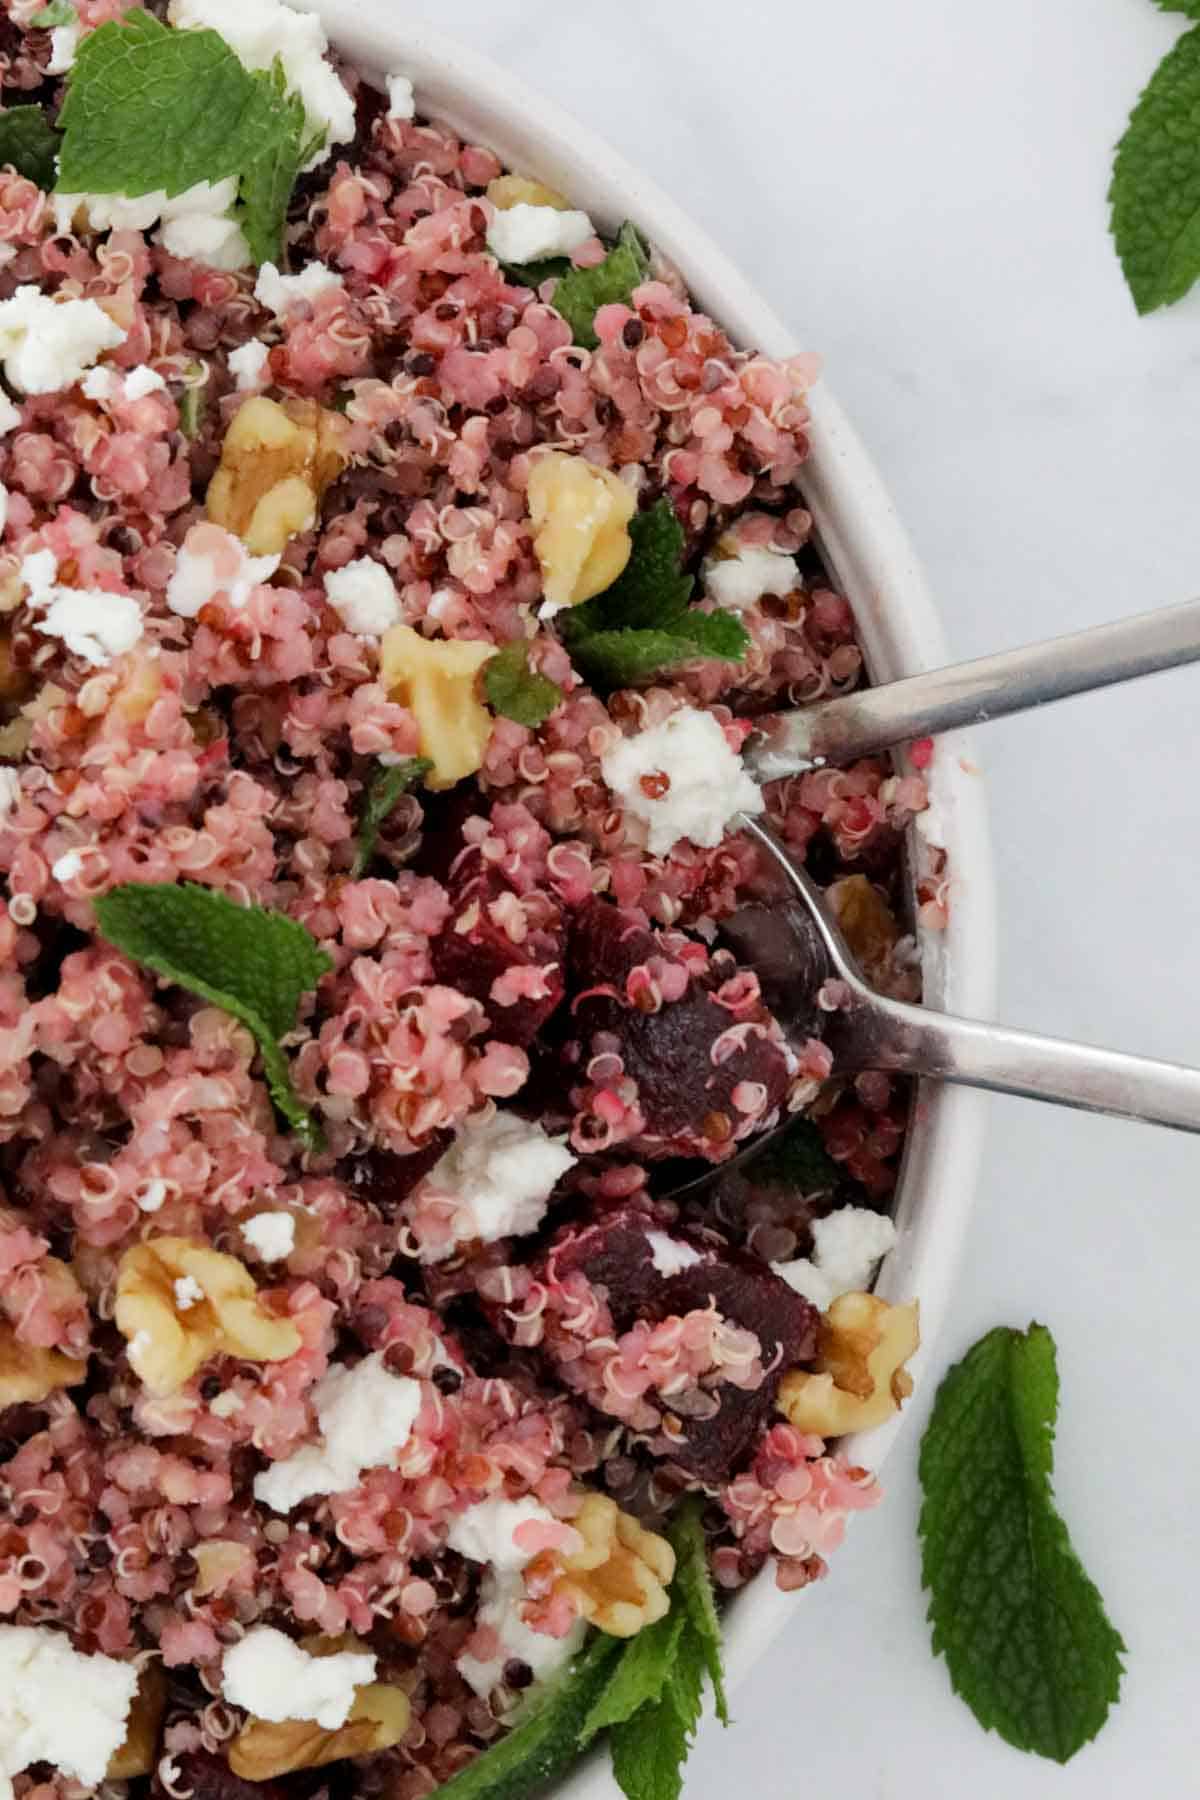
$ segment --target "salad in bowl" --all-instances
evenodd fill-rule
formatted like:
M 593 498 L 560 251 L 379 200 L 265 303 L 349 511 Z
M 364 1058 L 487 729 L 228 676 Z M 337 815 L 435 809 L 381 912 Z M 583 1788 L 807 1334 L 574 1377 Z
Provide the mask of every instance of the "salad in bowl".
M 721 1599 L 752 1580 L 794 1591 L 823 1576 L 850 1514 L 878 1501 L 878 1482 L 838 1441 L 896 1415 L 918 1340 L 917 1305 L 873 1296 L 910 1110 L 905 1085 L 878 1073 L 843 1079 L 821 1040 L 822 991 L 806 1035 L 785 1032 L 722 926 L 771 890 L 736 815 L 760 812 L 816 878 L 876 985 L 911 999 L 922 981 L 913 928 L 946 923 L 939 853 L 912 893 L 903 840 L 928 809 L 929 746 L 756 788 L 738 754 L 759 715 L 853 688 L 865 675 L 854 615 L 824 565 L 802 495 L 814 358 L 773 359 L 733 343 L 635 221 L 611 234 L 539 176 L 427 116 L 404 68 L 369 78 L 331 51 L 318 18 L 271 0 L 8 0 L 0 33 L 0 1461 L 0 1789 L 35 1800 L 153 1791 L 176 1800 L 529 1792 L 604 1731 L 628 1794 L 655 1753 L 674 1782 L 708 1679 L 721 1711 Z M 693 1197 L 677 1188 L 701 1166 L 717 1176 Z

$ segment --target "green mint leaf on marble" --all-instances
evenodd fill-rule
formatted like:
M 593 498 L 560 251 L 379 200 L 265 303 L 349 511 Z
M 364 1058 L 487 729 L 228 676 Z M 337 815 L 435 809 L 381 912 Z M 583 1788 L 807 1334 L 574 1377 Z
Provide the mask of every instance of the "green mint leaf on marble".
M 380 830 L 403 794 L 433 766 L 430 760 L 418 757 L 406 759 L 393 765 L 380 765 L 373 774 L 366 788 L 358 833 L 358 846 L 351 872 L 354 879 L 362 878 L 373 859 Z
M 283 914 L 258 907 L 242 907 L 220 892 L 192 884 L 130 884 L 116 887 L 94 903 L 101 934 L 132 959 L 234 1016 L 250 1030 L 258 1043 L 269 1088 L 279 1112 L 310 1146 L 319 1141 L 315 1122 L 294 1091 L 280 1041 L 294 1029 L 301 996 L 314 989 L 333 964 L 302 925 Z
M 748 1172 L 755 1183 L 785 1186 L 806 1198 L 835 1191 L 842 1177 L 838 1166 L 826 1152 L 819 1128 L 809 1118 L 797 1117 L 750 1162 Z
M 584 1721 L 580 1735 L 581 1748 L 600 1731 L 625 1723 L 644 1706 L 656 1703 L 661 1699 L 666 1681 L 679 1649 L 686 1623 L 682 1610 L 674 1606 L 664 1617 L 645 1627 L 625 1644 L 605 1686 Z
M 11 164 L 19 174 L 47 191 L 53 187 L 57 177 L 56 158 L 61 140 L 60 135 L 49 123 L 41 107 L 34 105 L 17 105 L 0 113 L 0 164 Z
M 704 1663 L 685 1633 L 675 1660 L 667 1674 L 659 1700 L 640 1709 L 631 1719 L 614 1727 L 609 1737 L 614 1776 L 628 1800 L 677 1800 L 683 1789 L 683 1770 L 700 1716 Z
M 621 1649 L 618 1640 L 597 1632 L 557 1681 L 550 1683 L 528 1707 L 511 1730 L 437 1791 L 438 1800 L 526 1800 L 563 1772 L 576 1759 L 583 1724 L 609 1678 L 611 1665 Z
M 1109 193 L 1111 230 L 1124 273 L 1139 314 L 1182 299 L 1200 275 L 1200 48 L 1200 28 L 1185 33 L 1163 59 L 1139 99 L 1117 149 Z
M 688 1636 L 699 1652 L 714 1693 L 715 1710 L 723 1725 L 730 1724 L 724 1685 L 721 1626 L 716 1608 L 701 1517 L 701 1503 L 697 1497 L 689 1497 L 681 1505 L 671 1521 L 668 1536 L 676 1555 L 676 1569 L 672 1590 L 673 1606 L 682 1608 L 687 1624 Z
M 551 303 L 571 327 L 575 343 L 589 349 L 597 349 L 599 341 L 594 328 L 594 315 L 604 305 L 616 303 L 629 304 L 634 290 L 646 280 L 649 270 L 649 251 L 636 227 L 627 221 L 622 227 L 616 244 L 601 263 L 586 269 L 571 267 L 558 282 Z
M 76 7 L 68 0 L 52 0 L 28 20 L 29 28 L 48 30 L 63 27 L 75 22 L 77 18 Z
M 1105 1614 L 1101 1596 L 1081 1565 L 1053 1501 L 1052 1473 L 1058 1386 L 1054 1340 L 1046 1327 L 1033 1323 L 1025 1333 L 1002 1327 L 987 1333 L 942 1381 L 921 1449 L 923 1567 L 935 1653 L 944 1653 L 953 1686 L 986 1728 L 994 1729 L 1013 1746 L 1064 1763 L 1098 1733 L 1119 1693 L 1125 1645 Z
M 671 501 L 663 497 L 647 510 L 635 514 L 628 525 L 632 549 L 624 571 L 606 591 L 564 614 L 564 624 L 570 634 L 621 629 L 665 629 L 685 611 L 693 592 L 694 578 L 683 571 L 686 543 L 683 530 Z
M 513 643 L 501 650 L 484 665 L 483 682 L 487 702 L 493 711 L 521 725 L 534 729 L 543 723 L 563 700 L 562 690 L 551 680 L 530 667 L 528 649 L 524 643 Z

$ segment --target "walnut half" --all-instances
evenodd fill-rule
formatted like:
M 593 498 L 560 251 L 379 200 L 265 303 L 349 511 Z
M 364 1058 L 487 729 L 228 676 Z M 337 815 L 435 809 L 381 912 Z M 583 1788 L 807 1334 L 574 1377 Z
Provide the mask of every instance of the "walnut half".
M 222 446 L 220 463 L 206 494 L 208 518 L 241 538 L 253 555 L 280 554 L 291 537 L 315 524 L 322 495 L 349 461 L 345 443 L 347 425 L 344 417 L 307 400 L 291 398 L 282 405 L 261 395 L 246 400 L 231 419 Z
M 919 1308 L 916 1302 L 906 1306 L 892 1306 L 871 1294 L 851 1292 L 836 1298 L 822 1322 L 815 1372 L 793 1370 L 784 1376 L 778 1395 L 778 1408 L 798 1430 L 825 1438 L 876 1427 L 893 1414 L 912 1391 L 912 1380 L 904 1365 L 919 1347 Z
M 301 1347 L 301 1336 L 295 1324 L 273 1315 L 262 1305 L 254 1279 L 238 1259 L 186 1238 L 165 1236 L 132 1246 L 123 1254 L 117 1271 L 115 1323 L 127 1340 L 129 1362 L 144 1385 L 158 1397 L 178 1391 L 210 1356 L 221 1353 L 258 1362 L 276 1362 L 294 1355 Z
M 15 1331 L 6 1321 L 0 1321 L 0 1410 L 12 1405 L 40 1402 L 57 1389 L 78 1384 L 86 1378 L 87 1362 L 69 1357 L 60 1350 L 30 1345 L 17 1338 Z
M 329 1730 L 310 1720 L 267 1721 L 251 1717 L 231 1743 L 226 1757 L 232 1773 L 245 1780 L 263 1782 L 300 1769 L 319 1767 L 345 1758 L 370 1755 L 396 1746 L 408 1730 L 412 1711 L 407 1694 L 401 1688 L 377 1681 L 358 1689 L 351 1712 L 343 1726 Z M 300 1646 L 314 1656 L 331 1655 L 344 1650 L 361 1651 L 367 1647 L 350 1635 L 337 1638 L 302 1638 Z
M 534 548 L 542 571 L 544 599 L 552 610 L 579 604 L 607 589 L 624 570 L 633 548 L 628 526 L 637 505 L 635 494 L 618 476 L 579 457 L 555 450 L 539 457 L 531 468 L 527 489 L 527 505 L 534 528 Z
M 411 711 L 419 729 L 419 753 L 434 764 L 424 780 L 429 789 L 444 789 L 480 769 L 494 720 L 478 694 L 480 669 L 496 653 L 495 646 L 477 641 L 427 639 L 408 625 L 398 624 L 386 631 L 380 643 L 380 677 L 391 695 Z
M 642 1527 L 605 1495 L 589 1492 L 572 1524 L 584 1539 L 583 1549 L 563 1557 L 564 1584 L 571 1590 L 582 1616 L 607 1634 L 626 1639 L 666 1615 L 670 1604 L 666 1590 L 675 1573 L 675 1553 L 667 1541 Z

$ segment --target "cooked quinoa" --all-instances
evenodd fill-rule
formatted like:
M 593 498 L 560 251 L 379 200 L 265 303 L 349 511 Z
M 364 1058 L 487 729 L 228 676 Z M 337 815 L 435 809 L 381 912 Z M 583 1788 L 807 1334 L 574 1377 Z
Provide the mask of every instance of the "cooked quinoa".
M 16 1795 L 52 1800 L 146 1785 L 182 1800 L 313 1790 L 313 1764 L 352 1770 L 355 1791 L 419 1800 L 497 1737 L 514 1702 L 595 1628 L 628 1632 L 582 1569 L 581 1551 L 621 1520 L 652 1606 L 657 1533 L 685 1491 L 701 1491 L 714 1581 L 733 1590 L 769 1561 L 786 1589 L 823 1575 L 848 1513 L 876 1502 L 876 1483 L 776 1406 L 784 1372 L 820 1367 L 823 1300 L 872 1276 L 906 1125 L 905 1091 L 881 1074 L 842 1081 L 819 1037 L 788 1038 L 719 934 L 723 919 L 767 892 L 752 845 L 727 829 L 745 783 L 736 759 L 757 714 L 854 688 L 864 674 L 851 611 L 817 556 L 802 495 L 812 357 L 777 362 L 733 346 L 657 254 L 624 300 L 599 306 L 589 349 L 554 305 L 558 276 L 513 273 L 488 246 L 551 241 L 565 268 L 596 269 L 610 250 L 587 217 L 411 109 L 401 74 L 384 94 L 334 62 L 351 126 L 296 184 L 280 267 L 248 266 L 222 208 L 205 215 L 212 266 L 185 215 L 62 201 L 7 165 L 0 173 L 0 482 L 0 1619 L 0 1679 L 50 1643 L 66 1694 L 96 1653 L 140 1672 L 133 1714 L 70 1760 L 13 1766 Z M 228 1011 L 123 953 L 99 930 L 95 902 L 128 884 L 194 884 L 301 924 L 329 962 L 283 1043 L 307 1138 L 274 1107 L 254 1033 Z M 919 992 L 901 860 L 904 831 L 927 803 L 923 777 L 872 759 L 766 788 L 766 818 L 823 885 L 877 985 L 909 998 Z M 634 520 L 677 520 L 698 612 L 736 616 L 747 638 L 738 658 L 692 657 L 632 686 L 591 685 L 562 616 L 622 575 Z M 41 0 L 4 0 L 2 101 L 56 110 L 78 41 L 124 12 L 124 0 L 77 0 L 73 39 L 32 25 Z M 682 1158 L 720 1163 L 792 1112 L 806 1158 L 740 1163 L 691 1206 L 666 1199 Z M 505 715 L 484 683 L 492 651 L 518 644 L 553 704 L 536 727 Z M 363 851 L 362 818 L 373 783 L 417 757 L 416 773 Z M 312 1688 L 308 1752 L 280 1765 L 288 1693 Z M 591 519 L 579 556 L 563 527 L 569 490 Z M 930 881 L 916 896 L 924 924 L 943 922 L 943 893 Z M 366 1725 L 337 1723 L 362 1693 L 382 1696 Z

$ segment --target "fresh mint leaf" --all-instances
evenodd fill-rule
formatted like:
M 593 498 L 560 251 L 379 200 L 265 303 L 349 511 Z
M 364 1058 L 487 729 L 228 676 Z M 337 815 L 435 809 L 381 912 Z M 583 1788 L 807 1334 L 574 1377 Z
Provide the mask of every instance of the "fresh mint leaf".
M 300 171 L 313 152 L 312 142 L 306 139 L 304 103 L 297 94 L 288 95 L 283 67 L 277 60 L 272 72 L 259 72 L 251 78 L 257 83 L 261 122 L 257 127 L 260 148 L 241 170 L 239 222 L 253 258 L 257 264 L 277 260 L 281 253 L 289 201 Z
M 702 1502 L 695 1496 L 683 1502 L 672 1519 L 668 1536 L 676 1555 L 676 1569 L 672 1590 L 672 1607 L 681 1607 L 687 1622 L 688 1633 L 698 1650 L 713 1690 L 716 1714 L 724 1726 L 730 1723 L 724 1685 L 721 1627 L 715 1604 L 701 1519 Z
M 1200 0 L 1154 0 L 1161 10 L 1183 14 L 1195 19 L 1200 18 Z
M 278 1110 L 310 1145 L 317 1141 L 316 1125 L 292 1088 L 287 1062 L 279 1041 L 294 1029 L 301 995 L 313 989 L 333 965 L 302 925 L 283 914 L 258 907 L 242 907 L 220 892 L 192 884 L 130 884 L 119 885 L 94 904 L 102 936 L 131 958 L 226 1011 L 246 1025 L 258 1043 L 268 1084 Z
M 434 765 L 430 760 L 417 757 L 391 765 L 380 765 L 374 773 L 367 787 L 358 834 L 358 848 L 352 868 L 353 879 L 361 878 L 373 859 L 380 829 L 403 794 Z
M 815 1195 L 834 1192 L 841 1179 L 841 1171 L 826 1152 L 819 1128 L 809 1119 L 797 1115 L 786 1128 L 750 1161 L 747 1172 L 755 1183 L 778 1183 L 807 1198 Z
M 546 279 L 563 277 L 573 267 L 569 257 L 551 256 L 526 264 L 516 264 L 500 263 L 506 279 L 511 283 L 537 290 Z
M 630 1720 L 615 1727 L 609 1735 L 613 1773 L 627 1800 L 678 1800 L 683 1784 L 682 1772 L 701 1711 L 702 1663 L 697 1656 L 679 1655 L 668 1672 L 659 1702 L 642 1707 Z
M 542 724 L 563 700 L 562 690 L 550 679 L 530 668 L 527 645 L 515 642 L 501 650 L 484 665 L 483 680 L 487 701 L 494 712 L 532 730 Z
M 1080 1563 L 1055 1507 L 1052 1485 L 1053 1437 L 1059 1401 L 1054 1340 L 1046 1327 L 1033 1323 L 1025 1333 L 1002 1327 L 987 1333 L 943 1379 L 921 1449 L 923 1569 L 935 1652 L 945 1654 L 952 1684 L 981 1722 L 1016 1747 L 1064 1763 L 1098 1733 L 1119 1693 L 1125 1645 L 1105 1614 L 1102 1598 Z
M 608 1682 L 589 1712 L 580 1731 L 580 1746 L 585 1746 L 598 1732 L 626 1722 L 642 1707 L 660 1700 L 669 1673 L 677 1654 L 686 1623 L 683 1610 L 675 1605 L 665 1616 L 640 1631 L 624 1645 L 621 1655 L 613 1667 Z
M 636 227 L 627 221 L 622 227 L 615 246 L 601 263 L 586 269 L 571 267 L 558 283 L 551 303 L 571 327 L 575 343 L 589 349 L 596 349 L 599 341 L 594 328 L 594 315 L 604 305 L 616 303 L 629 304 L 634 290 L 645 281 L 649 271 L 649 252 Z
M 56 158 L 61 140 L 58 132 L 50 125 L 42 108 L 35 105 L 19 105 L 0 112 L 0 164 L 11 164 L 19 174 L 47 191 L 54 186 L 57 174 Z
M 742 626 L 729 615 L 695 615 L 688 615 L 686 623 L 667 631 L 629 630 L 580 635 L 567 643 L 573 661 L 593 686 L 604 691 L 635 686 L 698 657 L 716 657 L 726 660 L 739 660 L 749 639 Z M 703 618 L 714 622 L 707 641 L 691 621 Z
M 437 1791 L 438 1800 L 526 1800 L 569 1766 L 578 1754 L 580 1729 L 609 1678 L 611 1665 L 619 1651 L 619 1641 L 597 1632 L 559 1679 L 534 1701 L 513 1729 Z
M 620 629 L 664 629 L 686 610 L 694 585 L 693 577 L 682 572 L 687 540 L 672 503 L 664 497 L 647 510 L 635 514 L 628 527 L 632 550 L 623 572 L 605 592 L 571 610 L 564 618 L 571 635 Z
M 28 20 L 29 28 L 48 30 L 63 27 L 75 22 L 77 18 L 76 7 L 68 0 L 49 0 L 51 2 Z
M 1112 235 L 1137 311 L 1143 314 L 1180 299 L 1200 276 L 1200 129 L 1200 28 L 1187 32 L 1164 57 L 1138 101 L 1116 153 L 1109 193 Z

